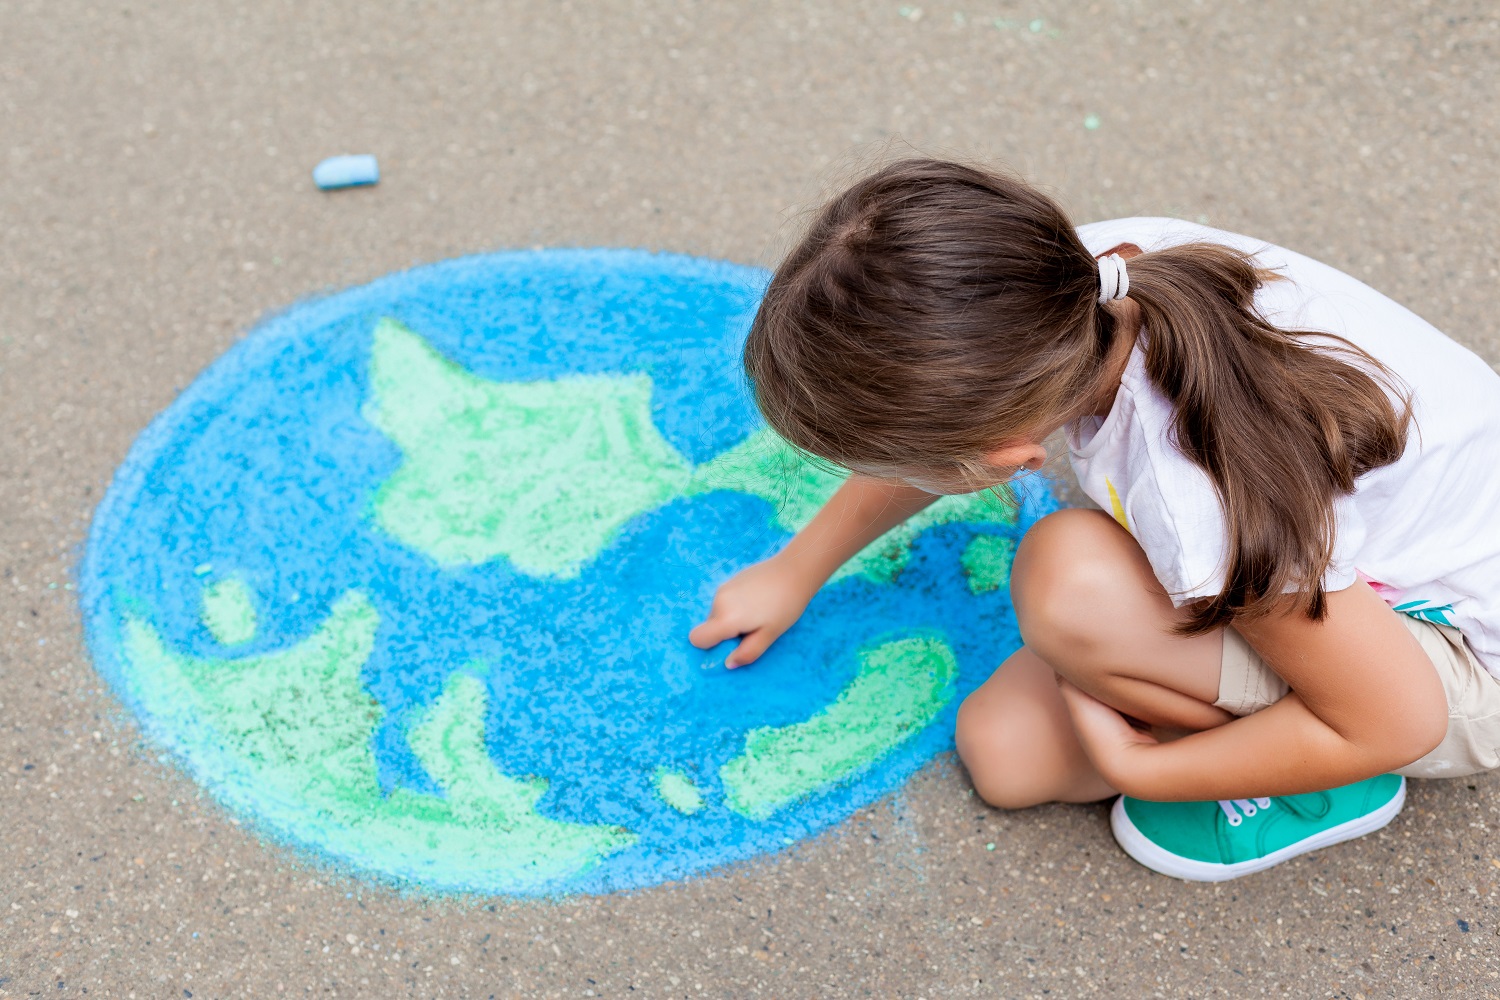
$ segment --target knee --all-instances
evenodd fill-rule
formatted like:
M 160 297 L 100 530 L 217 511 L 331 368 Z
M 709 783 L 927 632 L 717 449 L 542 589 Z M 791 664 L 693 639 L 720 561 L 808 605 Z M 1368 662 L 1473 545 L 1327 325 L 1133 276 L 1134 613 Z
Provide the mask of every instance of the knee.
M 1039 521 L 1024 537 L 1015 555 L 1011 583 L 1011 594 L 1021 634 L 1026 644 L 1050 661 L 1049 653 L 1065 652 L 1070 659 L 1107 639 L 1104 613 L 1129 575 L 1126 571 L 1128 555 L 1123 546 L 1135 544 L 1110 517 L 1101 511 L 1072 509 L 1057 512 Z
M 1028 752 L 1028 737 L 1024 720 L 1005 717 L 976 692 L 962 703 L 958 713 L 955 736 L 957 752 L 979 797 L 989 805 L 1004 809 L 1022 809 L 1051 800 Z

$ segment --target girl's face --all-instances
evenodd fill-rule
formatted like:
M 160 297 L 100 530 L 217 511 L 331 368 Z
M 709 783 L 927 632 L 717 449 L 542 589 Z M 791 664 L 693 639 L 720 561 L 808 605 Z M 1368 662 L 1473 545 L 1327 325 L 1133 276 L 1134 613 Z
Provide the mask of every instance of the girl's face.
M 937 496 L 959 495 L 979 492 L 1006 482 L 1022 471 L 1024 467 L 1016 466 L 1002 469 L 986 466 L 981 476 L 971 476 L 958 469 L 940 470 L 911 470 L 901 469 L 860 471 L 875 478 L 898 482 Z
M 981 457 L 974 472 L 956 468 L 938 469 L 896 468 L 876 470 L 857 470 L 872 477 L 896 481 L 934 495 L 956 495 L 973 493 L 1006 483 L 1024 471 L 1039 469 L 1047 458 L 1045 447 L 1039 443 L 1020 443 L 1000 447 Z
M 924 475 L 905 475 L 894 477 L 904 484 L 937 496 L 959 495 L 978 492 L 1007 480 L 1009 475 L 991 482 L 981 484 L 972 482 L 955 474 L 950 474 L 945 477 L 935 473 L 928 473 Z

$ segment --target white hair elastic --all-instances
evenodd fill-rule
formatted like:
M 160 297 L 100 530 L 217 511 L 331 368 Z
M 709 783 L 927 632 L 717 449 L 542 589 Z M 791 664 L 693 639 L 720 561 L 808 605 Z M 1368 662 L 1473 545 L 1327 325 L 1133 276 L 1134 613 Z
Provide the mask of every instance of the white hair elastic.
M 1118 254 L 1111 254 L 1098 260 L 1100 285 L 1098 304 L 1103 305 L 1110 301 L 1126 298 L 1129 288 L 1129 281 L 1125 260 Z

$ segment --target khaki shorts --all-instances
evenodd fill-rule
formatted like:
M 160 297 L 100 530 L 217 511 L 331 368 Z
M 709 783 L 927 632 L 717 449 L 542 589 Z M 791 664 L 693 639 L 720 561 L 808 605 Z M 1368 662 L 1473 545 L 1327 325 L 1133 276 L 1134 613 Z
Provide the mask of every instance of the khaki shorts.
M 1412 778 L 1459 777 L 1500 767 L 1500 682 L 1481 666 L 1457 629 L 1402 615 L 1403 624 L 1412 632 L 1434 665 L 1445 689 L 1449 708 L 1449 727 L 1443 742 L 1429 754 L 1395 772 Z M 1236 630 L 1225 629 L 1218 706 L 1237 716 L 1249 715 L 1274 703 L 1291 690 Z

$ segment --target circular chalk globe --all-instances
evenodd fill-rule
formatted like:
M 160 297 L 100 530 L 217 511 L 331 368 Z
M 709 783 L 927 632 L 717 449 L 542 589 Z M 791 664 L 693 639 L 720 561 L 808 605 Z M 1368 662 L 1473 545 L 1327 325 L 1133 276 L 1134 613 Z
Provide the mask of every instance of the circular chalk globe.
M 369 874 L 443 891 L 529 895 L 606 891 L 651 885 L 785 848 L 888 793 L 950 743 L 956 705 L 1019 644 L 1006 592 L 1010 555 L 1023 528 L 1052 505 L 1044 489 L 1025 490 L 1018 509 L 988 494 L 946 498 L 870 546 L 823 588 L 801 621 L 752 667 L 724 670 L 729 645 L 704 653 L 686 641 L 724 579 L 776 551 L 838 486 L 838 476 L 805 461 L 759 423 L 741 376 L 739 352 L 767 275 L 759 269 L 639 251 L 582 250 L 479 255 L 404 272 L 273 315 L 217 362 L 143 432 L 96 513 L 80 578 L 88 637 L 98 668 L 145 729 L 225 806 L 267 836 Z

